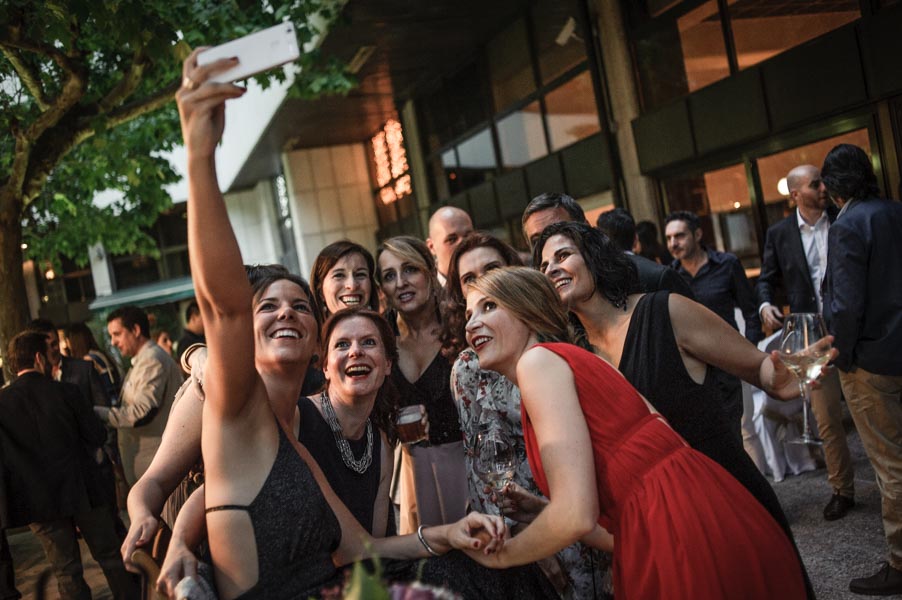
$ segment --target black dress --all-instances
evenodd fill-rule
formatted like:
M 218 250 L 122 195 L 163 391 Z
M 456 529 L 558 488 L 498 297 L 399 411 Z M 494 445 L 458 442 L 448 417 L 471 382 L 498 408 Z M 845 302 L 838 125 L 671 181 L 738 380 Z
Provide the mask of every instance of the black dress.
M 670 318 L 668 290 L 645 294 L 637 303 L 629 325 L 619 367 L 622 374 L 654 407 L 685 440 L 691 447 L 707 456 L 722 466 L 757 499 L 783 529 L 795 546 L 794 538 L 787 519 L 773 489 L 732 433 L 722 406 L 722 399 L 709 369 L 703 384 L 696 383 L 688 373 L 677 345 Z M 809 598 L 813 596 L 806 572 L 805 577 Z
M 377 428 L 373 427 L 372 463 L 364 473 L 359 474 L 348 468 L 344 463 L 328 423 L 324 419 L 312 400 L 302 397 L 298 402 L 300 417 L 299 441 L 307 448 L 324 473 L 334 491 L 362 526 L 372 535 L 374 511 L 381 475 L 381 436 Z M 353 456 L 358 459 L 366 452 L 367 438 L 365 434 L 360 440 L 348 440 Z
M 438 351 L 433 360 L 416 382 L 409 382 L 399 368 L 392 369 L 391 378 L 399 393 L 401 407 L 423 403 L 427 411 L 429 422 L 429 442 L 433 445 L 438 445 L 461 441 L 462 437 L 457 409 L 450 387 L 451 363 Z

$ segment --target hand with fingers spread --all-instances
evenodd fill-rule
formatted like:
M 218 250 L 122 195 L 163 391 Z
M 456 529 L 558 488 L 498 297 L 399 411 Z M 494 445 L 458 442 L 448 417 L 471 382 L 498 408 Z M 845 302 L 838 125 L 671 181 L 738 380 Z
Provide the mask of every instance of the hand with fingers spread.
M 205 49 L 199 48 L 194 50 L 183 63 L 183 85 L 175 94 L 179 112 L 184 142 L 190 158 L 209 158 L 213 156 L 217 144 L 221 139 L 225 122 L 225 101 L 242 96 L 247 90 L 231 83 L 218 83 L 207 80 L 211 75 L 234 67 L 238 61 L 236 57 L 218 60 L 203 66 L 197 65 L 197 55 Z
M 152 515 L 148 514 L 143 517 L 136 518 L 132 520 L 128 532 L 120 550 L 126 570 L 140 575 L 143 572 L 131 562 L 131 557 L 135 550 L 148 544 L 152 541 L 159 527 L 159 522 L 157 518 Z

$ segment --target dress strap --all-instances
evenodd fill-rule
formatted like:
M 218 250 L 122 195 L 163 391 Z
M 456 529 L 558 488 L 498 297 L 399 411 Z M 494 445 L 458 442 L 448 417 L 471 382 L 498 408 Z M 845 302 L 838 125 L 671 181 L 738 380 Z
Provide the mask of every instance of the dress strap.
M 208 514 L 212 512 L 231 510 L 247 511 L 251 510 L 249 506 L 239 505 L 221 505 L 219 506 L 210 507 L 205 509 L 205 514 Z

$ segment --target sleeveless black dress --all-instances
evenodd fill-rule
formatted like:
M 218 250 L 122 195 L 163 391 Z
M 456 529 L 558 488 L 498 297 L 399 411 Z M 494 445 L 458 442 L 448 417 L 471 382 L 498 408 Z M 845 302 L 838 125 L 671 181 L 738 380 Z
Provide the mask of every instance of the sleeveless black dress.
M 760 472 L 730 429 L 722 405 L 722 400 L 709 368 L 704 382 L 701 386 L 693 380 L 686 369 L 676 342 L 669 311 L 669 291 L 660 291 L 644 295 L 637 303 L 629 325 L 619 367 L 620 372 L 652 405 L 687 442 L 691 447 L 707 456 L 722 466 L 759 501 L 786 533 L 795 546 L 794 538 L 787 519 L 772 487 Z M 805 572 L 806 587 L 811 598 L 813 593 Z
M 373 426 L 372 462 L 367 470 L 360 475 L 345 466 L 329 425 L 322 416 L 312 400 L 302 397 L 298 402 L 300 414 L 300 425 L 298 440 L 306 447 L 322 470 L 334 491 L 364 528 L 372 535 L 374 511 L 381 473 L 381 436 L 378 429 Z M 358 459 L 365 453 L 367 443 L 366 434 L 360 440 L 348 440 L 353 456 Z

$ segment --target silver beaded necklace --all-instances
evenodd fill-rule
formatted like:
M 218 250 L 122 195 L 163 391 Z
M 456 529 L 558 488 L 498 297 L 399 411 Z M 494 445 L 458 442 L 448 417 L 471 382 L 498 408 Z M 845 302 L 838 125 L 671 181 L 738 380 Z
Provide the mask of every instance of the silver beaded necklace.
M 323 415 L 329 425 L 344 463 L 351 470 L 359 474 L 365 473 L 370 466 L 372 461 L 373 438 L 372 425 L 369 417 L 366 422 L 366 429 L 367 443 L 365 452 L 359 460 L 354 458 L 350 445 L 344 436 L 336 415 L 325 389 L 321 394 L 320 402 Z

